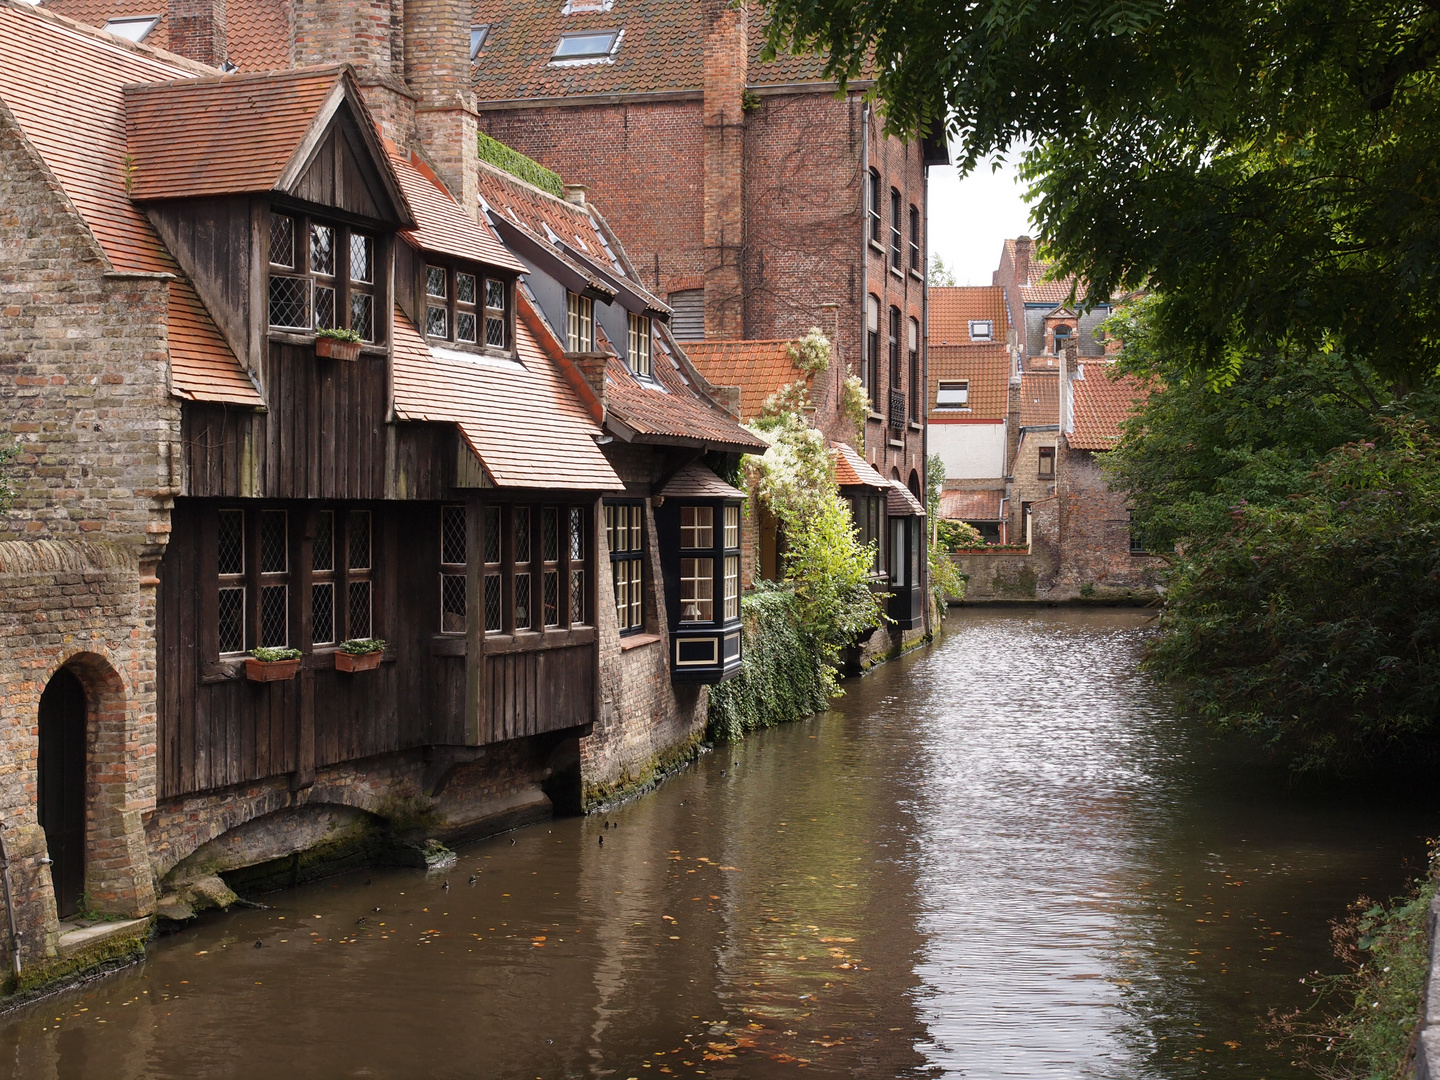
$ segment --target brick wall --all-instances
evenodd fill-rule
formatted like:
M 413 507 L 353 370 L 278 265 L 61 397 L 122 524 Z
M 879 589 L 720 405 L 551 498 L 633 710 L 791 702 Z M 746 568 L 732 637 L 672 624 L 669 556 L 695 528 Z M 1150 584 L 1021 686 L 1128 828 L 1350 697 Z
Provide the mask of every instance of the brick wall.
M 705 31 L 703 73 L 703 167 L 705 330 L 708 339 L 735 339 L 747 336 L 746 301 L 746 253 L 745 136 L 744 96 L 748 63 L 748 7 L 723 0 L 705 0 Z
M 167 50 L 197 61 L 218 67 L 227 60 L 226 18 L 226 0 L 170 0 L 169 5 Z

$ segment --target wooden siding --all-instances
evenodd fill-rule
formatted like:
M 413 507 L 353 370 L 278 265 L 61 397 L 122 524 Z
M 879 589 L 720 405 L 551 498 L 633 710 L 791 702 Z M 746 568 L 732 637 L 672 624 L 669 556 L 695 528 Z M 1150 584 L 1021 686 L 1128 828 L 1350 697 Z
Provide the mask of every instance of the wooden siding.
M 339 209 L 362 218 L 373 220 L 393 220 L 394 210 L 366 150 L 348 104 L 341 104 L 329 131 L 313 156 L 303 176 L 289 192 L 293 197 L 322 207 Z
M 486 708 L 482 726 L 483 742 L 493 742 L 584 725 L 594 721 L 594 645 L 587 645 L 486 656 Z

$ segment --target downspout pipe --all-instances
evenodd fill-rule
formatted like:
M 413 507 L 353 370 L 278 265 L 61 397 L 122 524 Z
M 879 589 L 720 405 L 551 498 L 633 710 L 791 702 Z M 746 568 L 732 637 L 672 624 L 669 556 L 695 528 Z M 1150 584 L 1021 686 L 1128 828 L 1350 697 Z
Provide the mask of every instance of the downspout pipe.
M 860 162 L 862 202 L 861 227 L 859 320 L 861 324 L 859 342 L 860 377 L 863 385 L 868 371 L 868 313 L 869 309 L 868 272 L 871 184 L 870 180 L 869 147 L 870 106 L 868 102 L 861 105 L 861 149 Z M 869 417 L 861 425 L 859 451 L 862 459 L 866 457 Z M 873 388 L 866 386 L 867 397 Z M 872 401 L 872 412 L 877 404 Z
M 0 879 L 3 883 L 10 941 L 13 973 L 18 983 L 21 973 L 21 963 L 20 946 L 21 932 L 18 927 L 13 896 L 13 888 L 10 873 L 8 850 L 5 840 L 4 823 L 0 821 Z

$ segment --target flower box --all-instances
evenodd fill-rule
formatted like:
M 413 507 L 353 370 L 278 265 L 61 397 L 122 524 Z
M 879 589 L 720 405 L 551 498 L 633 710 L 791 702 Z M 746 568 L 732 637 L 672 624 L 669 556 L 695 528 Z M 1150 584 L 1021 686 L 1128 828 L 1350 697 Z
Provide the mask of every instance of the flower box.
M 249 681 L 263 682 L 286 681 L 293 679 L 297 675 L 302 658 L 272 661 L 263 661 L 253 657 L 246 657 L 245 663 L 246 677 Z
M 357 654 L 337 650 L 333 653 L 335 670 L 343 672 L 361 672 L 377 669 L 383 657 L 383 651 L 379 651 Z
M 315 352 L 317 357 L 351 361 L 355 361 L 359 358 L 362 346 L 362 342 L 353 342 L 329 337 L 317 336 L 315 340 Z

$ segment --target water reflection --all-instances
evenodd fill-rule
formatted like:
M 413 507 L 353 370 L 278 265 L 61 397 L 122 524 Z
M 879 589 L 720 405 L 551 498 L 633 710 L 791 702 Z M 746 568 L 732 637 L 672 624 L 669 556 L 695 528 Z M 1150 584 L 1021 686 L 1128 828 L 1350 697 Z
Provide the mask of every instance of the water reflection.
M 1436 819 L 1421 808 L 1291 792 L 1281 772 L 1241 765 L 1238 754 L 1173 717 L 1162 694 L 1133 668 L 1148 622 L 1134 613 L 1021 611 L 957 614 L 943 643 L 863 679 L 831 715 L 720 750 L 649 796 L 602 817 L 556 822 L 472 846 L 442 878 L 406 871 L 365 872 L 268 897 L 273 908 L 208 919 L 158 944 L 144 966 L 0 1019 L 0 1072 L 28 1078 L 473 1077 L 774 1077 L 1085 1076 L 1131 1078 L 1296 1075 L 1257 1035 L 1256 1014 L 1304 999 L 1299 973 L 1328 963 L 1325 926 L 1358 891 L 1388 892 Z

